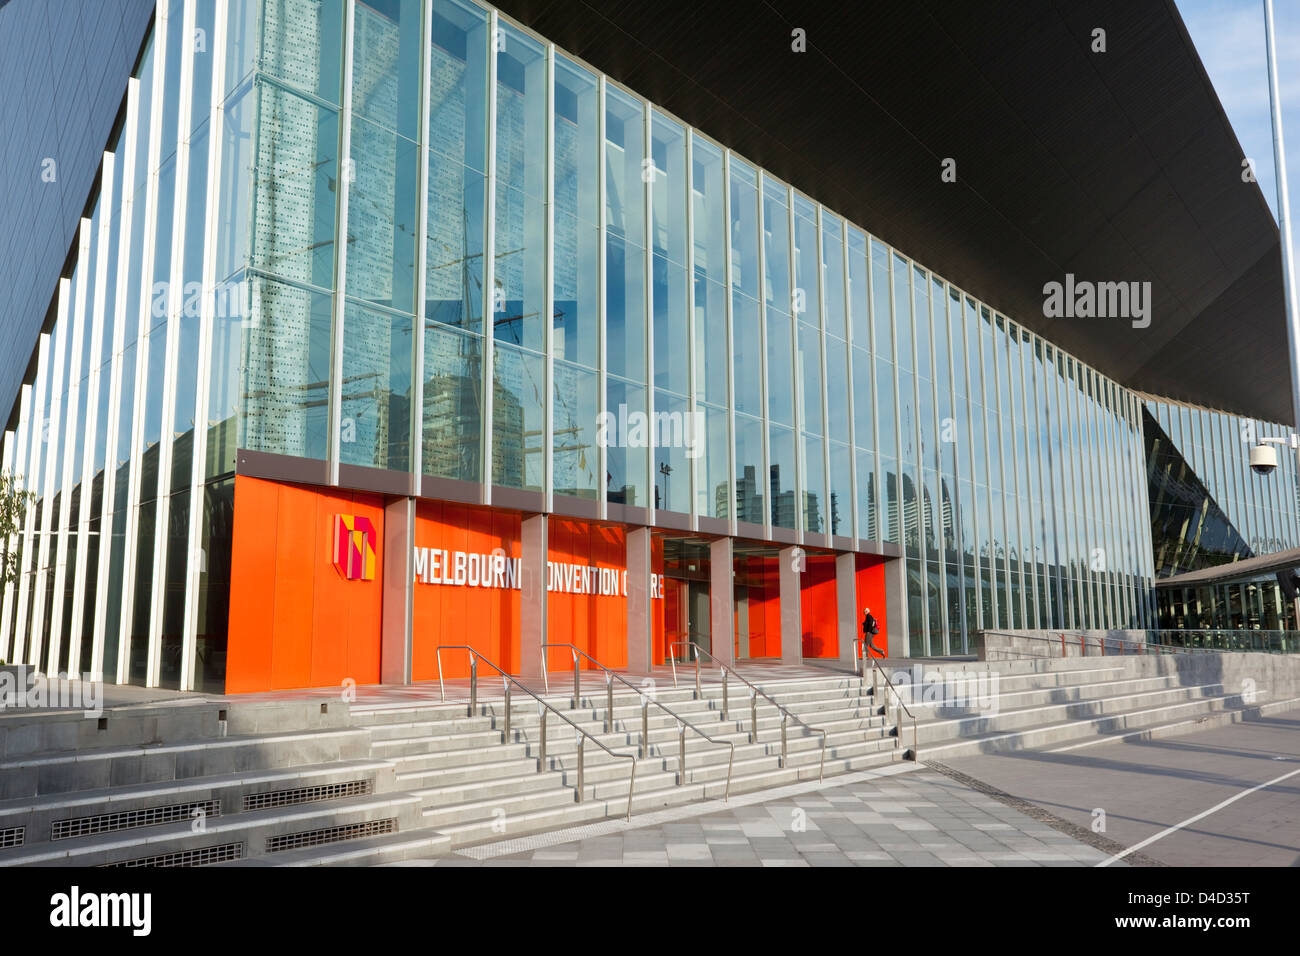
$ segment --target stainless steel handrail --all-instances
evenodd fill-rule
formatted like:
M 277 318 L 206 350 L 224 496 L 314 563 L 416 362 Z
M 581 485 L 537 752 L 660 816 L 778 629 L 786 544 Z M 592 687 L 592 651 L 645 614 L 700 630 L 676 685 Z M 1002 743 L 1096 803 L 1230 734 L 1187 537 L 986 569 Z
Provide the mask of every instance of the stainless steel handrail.
M 477 705 L 477 666 L 480 659 L 500 675 L 504 684 L 504 709 L 505 715 L 503 741 L 509 742 L 511 715 L 511 695 L 510 688 L 513 683 L 538 702 L 540 723 L 538 773 L 545 771 L 546 753 L 546 711 L 552 711 L 562 720 L 574 728 L 578 735 L 576 802 L 583 802 L 584 738 L 589 740 L 612 757 L 630 759 L 632 763 L 629 785 L 626 819 L 630 821 L 637 763 L 635 754 L 618 753 L 603 744 L 592 734 L 565 716 L 562 712 L 529 689 L 521 682 L 469 645 L 440 645 L 435 648 L 442 701 L 446 701 L 441 658 L 442 650 L 458 649 L 468 651 L 471 657 L 470 694 L 467 714 L 472 717 Z
M 758 742 L 758 731 L 756 695 L 760 695 L 778 709 L 782 716 L 781 729 L 781 768 L 788 764 L 787 719 L 791 718 L 810 732 L 821 735 L 821 750 L 819 768 L 819 781 L 824 780 L 824 765 L 827 737 L 826 730 L 812 727 L 760 688 L 739 674 L 733 664 L 731 673 L 751 689 L 751 704 L 752 742 Z M 699 655 L 705 655 L 719 667 L 722 675 L 722 716 L 725 721 L 727 710 L 727 666 L 709 652 L 690 641 L 678 641 L 668 645 L 668 652 L 673 674 L 674 687 L 678 687 L 674 647 L 685 646 L 692 648 L 696 654 L 696 698 L 700 697 L 700 682 Z
M 1047 653 L 1015 653 L 1014 648 L 994 649 L 999 656 L 989 660 L 1037 659 L 1068 656 L 1067 650 L 1077 642 L 1080 656 L 1091 656 L 1087 653 L 1089 645 L 1098 648 L 1098 657 L 1110 656 L 1189 653 L 1215 654 L 1232 653 L 1232 649 L 1130 640 L 1126 638 L 1104 635 L 1089 635 L 1084 631 L 1068 629 L 1049 629 L 1049 635 L 1018 633 L 1010 631 L 986 629 L 982 634 L 1050 644 L 1053 648 Z M 1187 631 L 1172 631 L 1177 634 L 1195 633 Z M 1059 646 L 1060 654 L 1055 653 Z
M 606 674 L 606 733 L 613 733 L 613 680 L 618 680 L 636 692 L 641 699 L 642 715 L 642 758 L 649 756 L 648 723 L 648 705 L 653 704 L 667 713 L 677 721 L 679 729 L 679 766 L 678 785 L 683 786 L 686 781 L 685 748 L 684 728 L 688 727 L 707 741 L 716 745 L 727 745 L 730 749 L 727 774 L 724 793 L 724 801 L 729 800 L 729 790 L 734 760 L 735 743 L 727 740 L 717 740 L 675 712 L 665 704 L 651 698 L 627 679 L 571 643 L 543 643 L 543 677 L 549 693 L 548 670 L 545 663 L 545 651 L 550 648 L 568 648 L 571 652 L 574 665 L 574 708 L 578 708 L 580 699 L 580 685 L 579 656 L 589 661 Z
M 902 734 L 902 713 L 906 713 L 912 721 L 913 731 L 912 761 L 919 761 L 919 741 L 917 719 L 903 701 L 902 696 L 889 678 L 884 669 L 879 667 L 875 658 L 867 658 L 864 638 L 855 638 L 855 674 L 862 675 L 858 668 L 859 659 L 863 662 L 870 661 L 872 670 L 873 689 L 872 698 L 874 704 L 878 699 L 878 677 L 883 679 L 888 690 L 893 693 L 896 705 L 895 718 L 896 738 L 901 744 Z M 888 703 L 884 703 L 883 710 L 887 718 Z

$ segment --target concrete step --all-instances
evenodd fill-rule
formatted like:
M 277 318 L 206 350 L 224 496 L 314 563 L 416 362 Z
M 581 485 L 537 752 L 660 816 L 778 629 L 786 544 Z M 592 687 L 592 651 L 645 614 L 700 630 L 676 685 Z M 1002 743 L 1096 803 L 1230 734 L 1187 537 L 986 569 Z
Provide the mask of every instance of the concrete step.
M 450 838 L 433 830 L 416 829 L 412 831 L 386 834 L 380 836 L 349 840 L 338 843 L 223 862 L 213 865 L 227 867 L 259 867 L 266 866 L 289 867 L 326 866 L 371 866 L 444 856 L 451 848 Z
M 498 734 L 498 743 L 487 745 L 477 745 L 431 753 L 411 753 L 384 757 L 395 765 L 399 774 L 412 773 L 417 771 L 472 767 L 483 761 L 497 762 L 503 760 L 528 758 L 526 744 L 501 742 Z
M 373 756 L 389 759 L 402 756 L 430 754 L 489 746 L 502 743 L 502 733 L 496 729 L 455 733 L 444 733 L 376 740 L 372 743 Z
M 423 809 L 468 802 L 491 800 L 555 788 L 559 785 L 568 786 L 570 782 L 562 779 L 564 775 L 547 772 L 538 773 L 534 768 L 531 772 L 523 772 L 501 777 L 427 787 L 411 788 L 411 792 L 421 797 Z
M 167 744 L 98 749 L 26 757 L 0 763 L 0 799 L 6 800 L 83 790 L 101 789 L 150 781 L 157 782 L 236 772 L 368 758 L 371 750 L 369 735 L 364 729 L 336 729 L 295 731 L 279 734 L 236 736 Z
M 514 817 L 574 803 L 576 799 L 574 789 L 556 784 L 547 789 L 510 794 L 495 798 L 477 799 L 422 808 L 423 826 L 445 831 L 449 828 L 475 821 L 507 820 Z
M 500 817 L 495 820 L 480 818 L 441 827 L 441 832 L 450 838 L 453 848 L 457 848 L 519 837 L 611 818 L 623 818 L 627 808 L 627 789 L 625 780 L 620 788 L 617 782 L 590 788 L 584 801 Z M 674 784 L 644 790 L 638 789 L 632 800 L 632 822 L 639 813 L 711 799 L 722 799 L 726 777 L 710 782 L 689 782 L 681 787 Z M 731 790 L 732 795 L 817 779 L 817 765 L 792 765 L 786 768 L 769 767 L 733 776 Z M 846 759 L 839 773 L 886 765 L 896 760 L 891 752 Z
M 39 843 L 59 842 L 71 835 L 95 832 L 140 832 L 176 819 L 192 820 L 196 805 L 203 816 L 214 818 L 243 812 L 246 796 L 257 806 L 271 800 L 283 805 L 332 799 L 338 790 L 346 792 L 359 781 L 373 794 L 395 790 L 395 775 L 391 763 L 372 760 L 350 760 L 282 769 L 259 770 L 53 794 L 0 802 L 0 829 L 25 826 L 24 848 Z M 0 847 L 0 863 L 16 849 Z M 57 839 L 52 831 L 57 826 L 61 832 Z
M 906 705 L 919 718 L 959 716 L 966 712 L 973 714 L 992 708 L 1001 712 L 1041 705 L 1074 702 L 1100 697 L 1172 689 L 1180 686 L 1177 675 L 1160 675 L 1151 677 L 1130 677 L 1093 683 L 1014 691 L 1001 690 L 981 697 L 957 687 L 949 701 L 942 700 L 943 690 L 936 689 L 935 694 L 939 699 L 914 701 L 904 697 Z M 962 706 L 958 701 L 970 701 L 970 706 Z
M 919 719 L 917 728 L 922 747 L 931 742 L 993 731 L 1008 731 L 1042 724 L 1125 713 L 1212 697 L 1222 692 L 1222 684 L 1205 684 L 1152 691 L 1104 696 L 1067 703 L 1034 706 L 974 717 Z M 904 739 L 910 739 L 910 722 L 904 717 Z
M 371 734 L 372 739 L 376 741 L 470 732 L 480 732 L 493 729 L 494 725 L 493 717 L 487 716 L 467 717 L 462 713 L 458 716 L 446 716 L 435 718 L 387 722 L 373 725 L 365 725 Z
M 24 710 L 0 713 L 0 760 L 12 762 L 25 757 L 105 748 L 139 746 L 184 740 L 196 740 L 223 736 L 228 729 L 220 718 L 225 712 L 223 705 L 196 698 L 187 698 L 169 703 L 153 703 L 106 708 L 101 714 L 87 715 L 79 711 L 44 712 Z
M 103 834 L 38 845 L 5 858 L 6 865 L 96 866 L 143 859 L 208 848 L 235 845 L 241 847 L 240 857 L 273 855 L 267 843 L 272 838 L 298 836 L 319 830 L 353 825 L 362 826 L 390 821 L 396 833 L 418 828 L 419 797 L 403 793 L 390 793 L 248 812 L 206 819 L 198 830 L 188 821 L 136 831 Z M 367 832 L 358 836 L 379 835 Z
M 478 782 L 487 783 L 502 777 L 520 776 L 530 773 L 536 773 L 536 761 L 529 758 L 499 760 L 488 759 L 495 754 L 490 751 L 482 762 L 465 764 L 461 766 L 408 770 L 396 774 L 397 786 L 409 790 Z
M 1076 719 L 1058 720 L 1028 725 L 1011 730 L 988 729 L 966 735 L 958 739 L 948 738 L 927 742 L 923 736 L 919 748 L 921 760 L 940 760 L 977 753 L 994 753 L 1028 749 L 1039 749 L 1091 736 L 1111 734 L 1194 718 L 1240 707 L 1240 694 L 1214 696 Z M 902 739 L 905 745 L 911 747 L 911 733 L 905 729 Z

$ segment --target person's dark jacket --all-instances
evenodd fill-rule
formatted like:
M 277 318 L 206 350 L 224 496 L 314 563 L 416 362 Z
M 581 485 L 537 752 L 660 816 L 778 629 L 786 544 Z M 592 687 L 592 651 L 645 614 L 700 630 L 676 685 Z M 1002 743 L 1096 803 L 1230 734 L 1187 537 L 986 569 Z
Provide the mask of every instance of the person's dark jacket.
M 879 628 L 876 620 L 873 615 L 868 612 L 864 618 L 862 626 L 864 634 L 869 638 L 879 633 Z

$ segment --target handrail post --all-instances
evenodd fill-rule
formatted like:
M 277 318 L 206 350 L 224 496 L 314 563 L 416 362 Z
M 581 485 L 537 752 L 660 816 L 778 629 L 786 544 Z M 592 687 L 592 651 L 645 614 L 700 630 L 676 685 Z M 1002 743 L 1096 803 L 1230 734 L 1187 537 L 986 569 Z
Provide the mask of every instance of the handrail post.
M 441 701 L 445 703 L 445 687 L 443 679 L 443 674 L 441 660 L 441 646 L 435 652 L 437 662 Z
M 503 679 L 504 689 L 504 730 L 505 742 L 509 742 L 511 735 L 511 685 L 509 680 Z
M 781 721 L 781 768 L 784 769 L 787 765 L 788 760 L 787 741 L 787 722 L 788 716 L 783 710 Z
M 473 716 L 477 706 L 477 655 L 471 655 L 471 662 L 470 685 L 470 695 L 468 712 L 467 716 Z
M 896 748 L 901 745 L 902 733 L 902 705 L 901 696 L 896 689 L 894 693 L 895 700 Z
M 575 730 L 575 734 L 577 745 L 577 757 L 576 802 L 581 803 L 584 798 L 584 748 L 585 738 L 581 731 Z
M 648 731 L 648 713 L 649 699 L 643 694 L 641 698 L 642 711 L 641 728 L 641 754 L 643 757 L 648 756 L 649 752 Z
M 613 713 L 614 709 L 613 680 L 612 673 L 606 672 L 606 698 L 607 710 L 605 727 L 607 733 L 613 733 L 614 717 Z
M 755 744 L 758 740 L 757 707 L 757 695 L 755 691 L 751 690 L 750 698 L 751 708 L 751 733 L 750 742 Z
M 880 705 L 879 686 L 879 675 L 878 668 L 873 660 L 871 667 L 872 673 L 872 690 L 873 708 Z M 883 707 L 880 712 L 885 713 Z
M 686 779 L 686 757 L 685 744 L 686 734 L 684 723 L 678 722 L 679 738 L 679 775 L 678 786 L 683 786 Z
M 676 690 L 678 684 L 675 658 L 675 648 L 670 645 L 669 652 L 669 657 L 673 678 L 673 685 Z
M 919 738 L 916 718 L 913 717 L 913 762 L 919 762 Z
M 723 721 L 726 721 L 728 708 L 728 693 L 727 672 L 725 666 L 721 668 L 722 684 L 722 697 L 721 716 Z
M 580 707 L 580 673 L 578 656 L 576 650 L 573 653 L 573 709 L 577 711 Z
M 546 717 L 547 709 L 544 704 L 539 703 L 539 773 L 545 769 L 546 759 Z
M 695 655 L 695 699 L 701 699 L 700 671 L 700 656 L 697 651 Z

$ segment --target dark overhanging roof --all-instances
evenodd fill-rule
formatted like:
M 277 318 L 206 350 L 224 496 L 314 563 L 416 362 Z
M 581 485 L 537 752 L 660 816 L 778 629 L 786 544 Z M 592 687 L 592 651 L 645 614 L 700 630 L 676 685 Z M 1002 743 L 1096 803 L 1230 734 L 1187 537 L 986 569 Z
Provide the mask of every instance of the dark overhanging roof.
M 943 0 L 764 2 L 735 6 L 683 0 L 497 0 L 500 10 L 737 151 L 1125 385 L 1170 398 L 1291 424 L 1278 228 L 1257 185 L 1242 181 L 1242 151 L 1172 0 L 1047 0 L 998 4 Z M 1151 281 L 1153 310 L 1150 328 L 1135 329 L 1123 319 L 1048 319 L 1043 316 L 1043 285 L 1068 273 L 1092 281 Z M 939 166 L 945 157 L 956 159 L 957 183 L 942 183 Z M 791 52 L 791 30 L 806 30 L 808 52 Z M 1092 30 L 1106 30 L 1107 53 L 1091 52 Z
M 1300 568 L 1300 547 L 1195 570 L 1157 579 L 1154 585 L 1159 589 L 1230 583 L 1249 579 L 1292 568 Z

